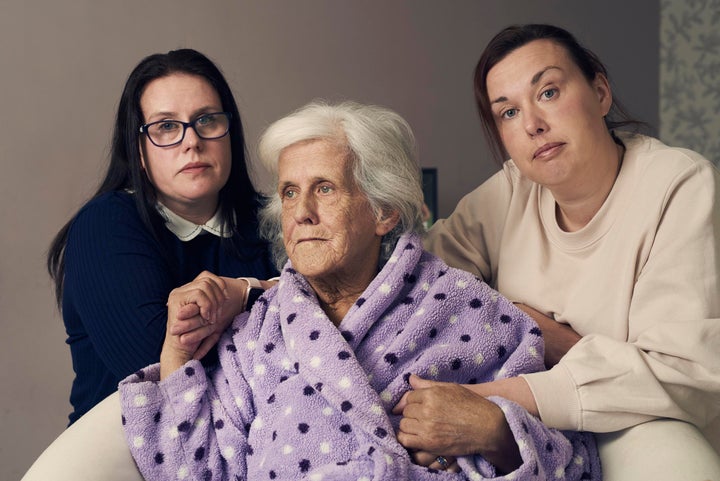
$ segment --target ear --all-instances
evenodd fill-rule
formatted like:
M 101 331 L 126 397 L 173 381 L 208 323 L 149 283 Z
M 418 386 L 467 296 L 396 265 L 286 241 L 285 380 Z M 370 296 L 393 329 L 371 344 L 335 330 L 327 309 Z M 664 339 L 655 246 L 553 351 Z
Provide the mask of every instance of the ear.
M 140 157 L 141 167 L 143 171 L 147 171 L 147 168 L 145 160 L 144 149 L 144 147 L 141 142 L 138 148 L 139 148 L 139 153 Z
M 603 117 L 608 114 L 612 105 L 612 91 L 608 80 L 605 75 L 598 73 L 592 83 L 593 90 L 596 94 L 601 107 Z
M 399 221 L 399 213 L 396 211 L 386 212 L 388 211 L 383 210 L 380 215 L 378 220 L 376 222 L 376 229 L 375 234 L 381 237 L 388 233 L 396 226 Z

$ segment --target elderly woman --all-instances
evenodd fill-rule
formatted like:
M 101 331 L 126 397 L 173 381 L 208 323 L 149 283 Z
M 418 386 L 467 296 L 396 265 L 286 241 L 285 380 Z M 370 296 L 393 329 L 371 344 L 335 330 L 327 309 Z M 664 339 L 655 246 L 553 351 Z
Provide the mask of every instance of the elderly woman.
M 282 273 L 278 284 L 259 298 L 250 314 L 240 314 L 218 343 L 219 366 L 206 368 L 193 358 L 209 327 L 195 321 L 170 318 L 160 363 L 142 370 L 120 383 L 124 431 L 133 457 L 145 479 L 483 479 L 506 475 L 508 479 L 601 479 L 600 467 L 593 438 L 585 433 L 552 431 L 518 405 L 501 398 L 478 399 L 486 436 L 471 455 L 459 458 L 456 464 L 440 455 L 427 467 L 416 464 L 395 436 L 401 417 L 390 412 L 409 387 L 410 374 L 457 383 L 479 383 L 543 368 L 543 341 L 533 320 L 473 275 L 450 267 L 422 249 L 422 196 L 412 134 L 404 119 L 386 109 L 349 103 L 332 106 L 315 103 L 305 107 L 270 126 L 260 141 L 260 157 L 277 179 L 277 192 L 262 213 L 264 233 L 273 241 Z M 458 386 L 458 395 L 480 397 Z

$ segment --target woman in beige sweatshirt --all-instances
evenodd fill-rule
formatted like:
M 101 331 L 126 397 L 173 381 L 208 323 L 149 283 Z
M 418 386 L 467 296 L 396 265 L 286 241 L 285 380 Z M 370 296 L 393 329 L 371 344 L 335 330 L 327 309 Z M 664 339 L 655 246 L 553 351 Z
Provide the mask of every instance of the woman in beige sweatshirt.
M 605 479 L 720 479 L 720 421 L 720 174 L 710 162 L 695 152 L 666 146 L 656 139 L 612 130 L 631 123 L 613 100 L 605 66 L 566 31 L 549 25 L 525 25 L 505 28 L 487 45 L 475 72 L 476 97 L 486 133 L 499 154 L 508 159 L 501 171 L 463 198 L 450 218 L 438 221 L 430 232 L 425 246 L 451 265 L 476 273 L 535 318 L 545 338 L 547 371 L 464 388 L 412 377 L 413 388 L 395 410 L 405 412 L 398 439 L 409 448 L 420 450 L 417 459 L 465 454 L 475 444 L 473 405 L 477 396 L 501 395 L 524 406 L 553 428 L 598 432 Z M 700 431 L 714 443 L 715 451 Z

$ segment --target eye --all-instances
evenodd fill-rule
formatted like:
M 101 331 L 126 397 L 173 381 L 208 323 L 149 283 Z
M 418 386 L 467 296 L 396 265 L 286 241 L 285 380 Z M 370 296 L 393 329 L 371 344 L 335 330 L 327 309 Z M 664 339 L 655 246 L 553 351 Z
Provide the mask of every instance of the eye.
M 504 119 L 510 119 L 516 116 L 517 114 L 517 109 L 511 108 L 501 112 L 500 117 Z
M 551 89 L 544 90 L 541 94 L 541 98 L 545 100 L 547 100 L 551 99 L 556 96 L 557 92 L 558 93 L 556 88 L 549 88 Z
M 160 131 L 163 132 L 171 132 L 175 130 L 179 129 L 179 124 L 175 122 L 171 121 L 163 121 L 156 124 L 155 123 L 155 128 Z
M 209 115 L 204 115 L 196 119 L 195 122 L 198 126 L 202 126 L 203 127 L 208 126 L 212 124 L 216 121 L 215 117 L 216 116 L 211 114 Z
M 318 189 L 321 194 L 328 194 L 332 192 L 333 192 L 334 189 L 330 186 L 326 185 L 323 185 L 318 188 Z
M 295 198 L 297 194 L 297 193 L 294 189 L 288 188 L 283 191 L 281 196 L 283 200 L 287 199 L 290 200 Z

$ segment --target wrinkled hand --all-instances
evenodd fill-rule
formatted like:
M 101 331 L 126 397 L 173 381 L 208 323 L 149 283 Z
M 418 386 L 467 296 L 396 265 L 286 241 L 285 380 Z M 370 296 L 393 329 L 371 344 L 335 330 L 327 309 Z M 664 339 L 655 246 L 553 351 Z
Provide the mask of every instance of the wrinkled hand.
M 545 353 L 544 360 L 545 364 L 548 369 L 557 364 L 560 360 L 582 337 L 568 325 L 560 323 L 529 306 L 519 303 L 515 303 L 516 307 L 522 310 L 536 321 L 542 333 L 545 346 Z
M 521 462 L 519 450 L 502 411 L 497 405 L 458 384 L 446 383 L 425 380 L 413 375 L 409 379 L 412 390 L 405 393 L 393 410 L 395 414 L 402 413 L 403 417 L 397 437 L 400 443 L 409 450 L 424 451 L 434 458 L 439 455 L 450 456 L 457 456 L 479 454 L 502 471 L 509 472 L 517 468 Z

